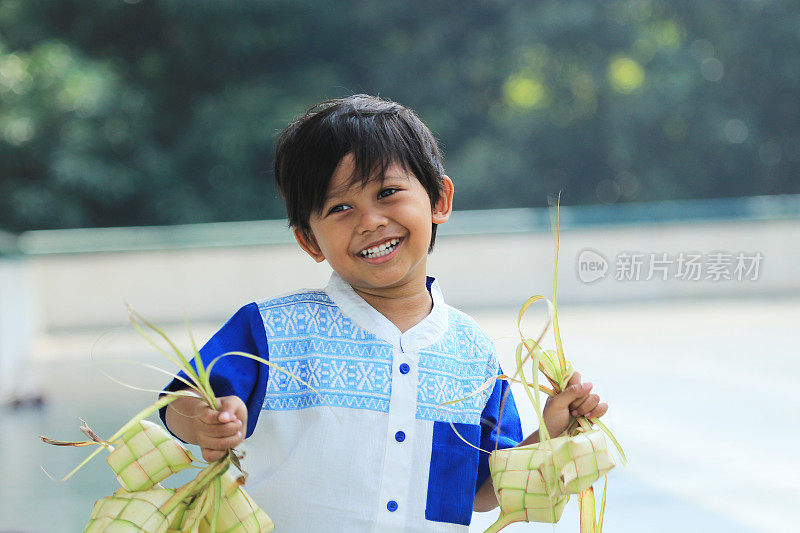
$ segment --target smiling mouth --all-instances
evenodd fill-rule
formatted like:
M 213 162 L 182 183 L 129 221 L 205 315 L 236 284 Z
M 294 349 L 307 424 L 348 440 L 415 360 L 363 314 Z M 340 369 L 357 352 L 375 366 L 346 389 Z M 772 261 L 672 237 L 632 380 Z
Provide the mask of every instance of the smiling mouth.
M 377 246 L 374 246 L 363 250 L 358 254 L 364 258 L 378 258 L 389 254 L 396 248 L 400 241 L 398 238 L 393 238 Z

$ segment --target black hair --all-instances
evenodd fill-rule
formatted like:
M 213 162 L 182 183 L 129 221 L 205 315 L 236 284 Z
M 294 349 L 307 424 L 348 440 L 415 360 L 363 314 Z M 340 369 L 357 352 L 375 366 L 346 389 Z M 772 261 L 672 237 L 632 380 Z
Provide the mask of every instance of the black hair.
M 308 237 L 312 237 L 309 222 L 311 216 L 321 212 L 333 173 L 345 155 L 352 153 L 354 161 L 353 183 L 360 180 L 364 186 L 376 175 L 381 179 L 389 166 L 396 163 L 415 176 L 426 190 L 433 208 L 441 196 L 443 179 L 442 156 L 436 140 L 431 132 L 413 111 L 397 103 L 374 96 L 360 94 L 341 99 L 327 100 L 312 107 L 304 114 L 290 123 L 277 140 L 274 173 L 277 188 L 285 202 L 290 226 L 299 229 Z M 437 225 L 433 224 L 431 241 L 429 251 L 433 248 Z

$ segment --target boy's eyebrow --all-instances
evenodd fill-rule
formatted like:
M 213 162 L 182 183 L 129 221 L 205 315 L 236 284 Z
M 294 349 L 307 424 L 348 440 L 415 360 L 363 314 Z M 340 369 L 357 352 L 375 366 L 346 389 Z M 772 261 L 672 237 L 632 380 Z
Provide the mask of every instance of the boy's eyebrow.
M 334 189 L 329 189 L 326 193 L 323 200 L 323 205 L 324 205 L 333 200 L 345 195 L 352 187 L 352 183 L 337 187 Z
M 410 180 L 409 176 L 405 174 L 393 173 L 391 173 L 387 172 L 383 177 L 383 181 L 390 180 L 388 179 L 393 179 L 401 181 L 406 181 Z

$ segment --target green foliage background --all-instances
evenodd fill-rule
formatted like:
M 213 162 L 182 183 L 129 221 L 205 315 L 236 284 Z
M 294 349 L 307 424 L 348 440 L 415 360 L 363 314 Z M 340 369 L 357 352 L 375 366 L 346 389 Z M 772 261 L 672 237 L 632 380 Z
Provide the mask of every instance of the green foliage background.
M 274 137 L 291 118 L 322 99 L 362 92 L 382 95 L 413 107 L 443 142 L 447 170 L 456 183 L 458 209 L 544 205 L 547 194 L 562 190 L 565 205 L 789 193 L 800 193 L 800 0 L 489 1 L 115 0 L 0 0 L 0 226 L 15 231 L 44 228 L 163 224 L 284 217 L 285 212 L 270 180 Z

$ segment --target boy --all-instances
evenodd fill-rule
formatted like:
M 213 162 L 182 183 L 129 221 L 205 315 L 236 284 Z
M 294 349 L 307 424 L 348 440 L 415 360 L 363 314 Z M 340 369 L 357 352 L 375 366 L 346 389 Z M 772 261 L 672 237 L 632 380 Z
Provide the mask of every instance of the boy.
M 307 381 L 313 389 L 247 358 L 228 356 L 215 365 L 212 384 L 222 406 L 215 412 L 196 399 L 177 399 L 161 414 L 170 430 L 184 441 L 200 444 L 205 460 L 213 461 L 247 437 L 245 466 L 249 473 L 247 490 L 274 520 L 278 531 L 293 532 L 445 532 L 466 531 L 473 510 L 484 511 L 498 506 L 488 475 L 487 454 L 463 443 L 450 426 L 474 446 L 487 450 L 537 442 L 538 431 L 524 440 L 512 396 L 506 397 L 501 427 L 496 427 L 507 383 L 497 380 L 492 388 L 458 403 L 442 406 L 443 402 L 467 396 L 500 371 L 492 343 L 471 318 L 445 304 L 437 283 L 425 273 L 427 256 L 433 246 L 437 225 L 447 221 L 452 211 L 453 183 L 443 172 L 439 150 L 431 133 L 410 109 L 378 98 L 360 95 L 321 103 L 291 124 L 281 135 L 276 148 L 275 177 L 298 243 L 316 262 L 328 261 L 334 272 L 325 290 L 304 290 L 242 307 L 200 351 L 206 361 L 233 349 L 259 355 Z M 602 416 L 607 408 L 576 373 L 566 391 L 549 401 L 543 415 L 553 436 L 566 429 L 570 415 Z M 181 388 L 175 380 L 168 389 Z

